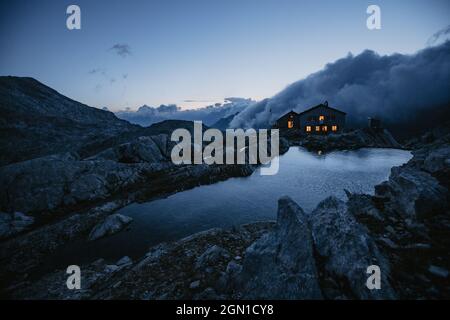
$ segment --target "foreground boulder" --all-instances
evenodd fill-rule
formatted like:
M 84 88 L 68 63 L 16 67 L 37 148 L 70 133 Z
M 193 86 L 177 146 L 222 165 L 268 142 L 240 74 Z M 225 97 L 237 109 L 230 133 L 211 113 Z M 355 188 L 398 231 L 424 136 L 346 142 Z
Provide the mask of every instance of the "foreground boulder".
M 404 216 L 404 218 L 417 219 L 421 220 L 433 212 L 445 209 L 448 190 L 439 183 L 439 181 L 427 172 L 405 165 L 405 166 L 392 168 L 389 180 L 377 186 L 376 191 L 377 196 L 394 200 L 390 202 L 386 202 L 386 205 L 393 206 L 389 210 L 395 211 Z
M 277 225 L 274 231 L 268 233 L 254 243 L 246 250 L 243 268 L 239 277 L 243 299 L 321 299 L 322 295 L 319 285 L 313 252 L 312 238 L 304 212 L 295 202 L 288 197 L 284 197 L 279 200 Z
M 391 299 L 395 297 L 394 292 L 389 282 L 390 267 L 388 261 L 381 254 L 377 246 L 364 227 L 357 222 L 347 209 L 346 203 L 333 197 L 329 197 L 320 203 L 317 207 L 311 214 L 310 219 L 314 242 L 317 252 L 323 260 L 323 266 L 325 273 L 325 278 L 330 277 L 334 281 L 339 280 L 341 295 L 343 292 L 346 298 L 369 299 Z M 367 268 L 372 265 L 376 265 L 380 267 L 381 273 L 381 290 L 376 289 L 370 290 L 366 287 L 366 282 L 368 277 Z

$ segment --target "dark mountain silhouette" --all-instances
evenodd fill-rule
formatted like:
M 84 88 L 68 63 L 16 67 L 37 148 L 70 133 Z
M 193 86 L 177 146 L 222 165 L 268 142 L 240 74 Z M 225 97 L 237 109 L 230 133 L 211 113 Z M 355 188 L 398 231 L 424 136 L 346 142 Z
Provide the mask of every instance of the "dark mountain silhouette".
M 0 144 L 2 152 L 0 156 L 0 165 L 21 161 L 49 154 L 75 150 L 81 154 L 87 154 L 121 141 L 125 141 L 134 136 L 138 135 L 143 128 L 119 119 L 111 112 L 90 107 L 66 97 L 54 90 L 32 78 L 14 77 L 0 77 Z
M 138 136 L 154 135 L 162 133 L 169 134 L 176 128 L 185 128 L 192 132 L 194 124 L 190 121 L 176 120 L 167 120 L 145 128 L 117 118 L 112 112 L 91 107 L 70 99 L 47 86 L 32 78 L 6 76 L 8 77 L 0 77 L 0 147 L 2 151 L 0 155 L 0 166 L 51 154 L 71 151 L 76 152 L 82 157 L 87 157 L 109 147 L 126 142 Z

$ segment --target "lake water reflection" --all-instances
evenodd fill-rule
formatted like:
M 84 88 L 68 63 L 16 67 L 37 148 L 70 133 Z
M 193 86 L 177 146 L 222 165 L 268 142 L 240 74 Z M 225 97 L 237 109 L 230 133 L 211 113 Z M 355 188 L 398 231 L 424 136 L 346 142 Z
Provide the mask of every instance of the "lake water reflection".
M 306 212 L 311 212 L 318 203 L 328 196 L 333 195 L 342 199 L 346 198 L 344 189 L 354 192 L 365 193 L 374 193 L 374 186 L 387 179 L 391 168 L 407 162 L 412 156 L 410 152 L 396 149 L 363 149 L 355 151 L 342 151 L 321 155 L 310 153 L 298 147 L 291 147 L 289 151 L 280 157 L 280 170 L 276 176 L 261 176 L 258 170 L 248 177 L 230 179 L 210 185 L 201 186 L 175 194 L 165 198 L 143 203 L 135 203 L 116 211 L 134 219 L 128 230 L 92 242 L 74 241 L 60 250 L 43 265 L 43 269 L 52 269 L 56 266 L 63 267 L 73 263 L 75 257 L 78 264 L 90 262 L 100 257 L 113 261 L 127 255 L 133 258 L 141 257 L 152 246 L 165 241 L 175 240 L 197 232 L 216 227 L 224 228 L 251 222 L 276 219 L 277 201 L 283 195 L 291 196 Z

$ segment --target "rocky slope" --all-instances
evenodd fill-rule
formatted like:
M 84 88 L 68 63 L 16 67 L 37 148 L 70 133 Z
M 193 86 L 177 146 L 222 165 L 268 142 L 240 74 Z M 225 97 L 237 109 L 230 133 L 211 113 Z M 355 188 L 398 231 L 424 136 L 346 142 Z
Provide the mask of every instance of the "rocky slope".
M 34 282 L 22 281 L 6 293 L 16 298 L 87 299 L 223 299 L 235 298 L 266 299 L 450 299 L 450 257 L 448 249 L 450 245 L 450 201 L 449 197 L 450 167 L 450 134 L 436 138 L 428 144 L 414 151 L 414 156 L 407 164 L 392 169 L 389 180 L 377 186 L 374 195 L 347 193 L 349 200 L 343 201 L 330 197 L 322 201 L 312 213 L 306 213 L 288 197 L 279 199 L 277 222 L 256 223 L 228 230 L 212 229 L 169 244 L 164 243 L 154 247 L 141 259 L 134 262 L 125 257 L 116 262 L 108 262 L 101 259 L 81 267 L 85 275 L 83 290 L 71 291 L 65 287 L 65 270 L 55 271 Z M 381 269 L 381 289 L 370 290 L 366 287 L 367 269 L 372 264 Z
M 32 78 L 12 77 L 0 77 L 0 147 L 2 151 L 0 155 L 0 166 L 8 164 L 64 152 L 77 152 L 82 158 L 94 155 L 104 149 L 127 142 L 141 136 L 148 136 L 160 134 L 170 134 L 175 128 L 185 128 L 192 132 L 194 127 L 191 121 L 175 120 L 167 120 L 145 128 L 120 119 L 111 112 L 90 107 L 66 97 Z
M 74 240 L 91 241 L 119 231 L 127 225 L 127 217 L 108 216 L 117 209 L 133 201 L 146 200 L 176 192 L 202 184 L 212 183 L 232 177 L 250 175 L 257 166 L 251 165 L 173 165 L 170 155 L 174 143 L 170 141 L 170 133 L 180 127 L 193 132 L 193 123 L 189 121 L 169 120 L 144 128 L 119 120 L 112 113 L 92 108 L 69 99 L 31 78 L 0 77 L 0 110 L 2 114 L 0 122 L 2 156 L 0 163 L 0 286 L 3 288 L 32 273 L 48 255 Z M 281 153 L 287 151 L 288 143 L 281 139 Z
M 0 77 L 0 111 L 2 115 L 0 119 L 0 146 L 2 150 L 0 157 L 0 165 L 26 160 L 51 154 L 72 151 L 92 153 L 117 143 L 122 143 L 138 135 L 142 128 L 115 117 L 113 113 L 84 105 L 62 95 L 32 78 L 10 77 Z
M 1 207 L 0 234 L 0 269 L 0 287 L 6 287 L 33 273 L 54 251 L 75 240 L 82 241 L 91 241 L 119 231 L 129 222 L 119 217 L 107 217 L 116 210 L 134 201 L 145 201 L 199 185 L 212 183 L 232 177 L 250 175 L 255 169 L 256 165 L 174 165 L 170 159 L 170 155 L 173 144 L 167 135 L 161 134 L 156 136 L 143 136 L 126 143 L 106 149 L 91 157 L 82 158 L 76 153 L 58 154 L 7 165 L 0 168 L 0 203 Z M 288 148 L 287 141 L 281 140 L 280 153 L 286 152 Z

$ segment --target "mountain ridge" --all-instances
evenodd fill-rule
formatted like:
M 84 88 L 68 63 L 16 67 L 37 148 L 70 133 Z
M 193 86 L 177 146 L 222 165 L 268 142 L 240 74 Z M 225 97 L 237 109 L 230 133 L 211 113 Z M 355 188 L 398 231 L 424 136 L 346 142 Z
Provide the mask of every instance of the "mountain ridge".
M 100 148 L 107 147 L 117 139 L 121 140 L 121 135 L 127 138 L 137 135 L 143 128 L 118 118 L 111 112 L 94 108 L 78 102 L 63 95 L 35 79 L 28 77 L 1 76 L 0 81 L 0 111 L 2 115 L 0 119 L 0 146 L 3 152 L 0 156 L 0 165 L 7 164 L 30 159 L 54 153 L 59 153 L 69 151 L 79 151 L 93 143 Z

